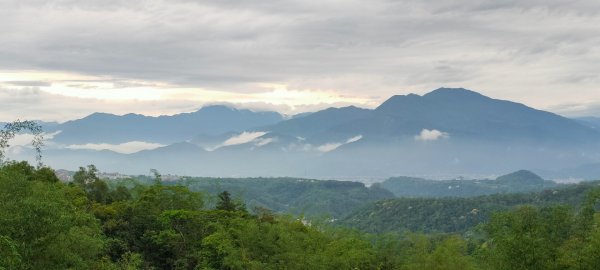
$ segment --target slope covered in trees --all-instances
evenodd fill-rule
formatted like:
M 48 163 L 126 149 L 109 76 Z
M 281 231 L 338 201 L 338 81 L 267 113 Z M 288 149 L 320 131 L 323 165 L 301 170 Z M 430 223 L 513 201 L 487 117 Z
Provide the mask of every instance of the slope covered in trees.
M 96 176 L 96 167 L 81 168 L 74 176 L 73 182 L 66 184 L 58 181 L 48 168 L 35 169 L 26 163 L 12 163 L 0 167 L 0 198 L 10 203 L 0 204 L 0 269 L 379 269 L 391 269 L 406 261 L 400 258 L 418 251 L 411 248 L 412 239 L 381 239 L 350 231 L 333 229 L 317 224 L 310 224 L 298 219 L 276 215 L 265 209 L 250 215 L 243 205 L 231 200 L 226 192 L 222 192 L 214 208 L 206 207 L 204 194 L 190 191 L 186 186 L 164 186 L 159 182 L 152 185 L 132 185 L 129 189 L 122 185 L 111 187 Z M 460 266 L 469 268 L 473 264 L 467 257 L 464 239 L 448 238 L 425 241 L 434 249 L 421 255 L 425 256 L 439 249 L 450 249 L 454 256 L 451 263 L 456 264 L 456 257 L 461 258 Z M 403 254 L 394 249 L 400 246 L 406 246 Z
M 600 182 L 583 182 L 578 184 L 560 186 L 537 193 L 524 193 L 498 194 L 466 198 L 454 197 L 428 198 L 401 198 L 378 201 L 354 212 L 340 221 L 343 226 L 350 226 L 364 231 L 377 233 L 413 231 L 451 233 L 462 233 L 473 230 L 475 226 L 488 220 L 494 212 L 511 210 L 518 206 L 523 205 L 549 206 L 554 205 L 567 205 L 575 208 L 583 202 L 587 193 L 600 185 Z
M 529 171 L 522 170 L 516 172 L 501 176 L 494 180 L 462 180 L 458 179 L 454 180 L 429 180 L 420 178 L 404 177 L 396 177 L 388 179 L 381 183 L 375 184 L 392 192 L 396 197 L 471 197 L 501 193 L 533 192 L 555 187 L 557 183 L 543 179 L 539 176 Z
M 50 168 L 35 168 L 24 162 L 9 162 L 0 166 L 0 250 L 0 269 L 594 269 L 600 262 L 600 219 L 595 210 L 598 191 L 587 187 L 588 196 L 575 192 L 581 199 L 566 199 L 562 202 L 581 202 L 579 211 L 567 206 L 529 206 L 493 214 L 489 220 L 484 220 L 477 233 L 463 236 L 455 234 L 367 234 L 300 219 L 277 215 L 264 208 L 253 214 L 226 192 L 221 192 L 212 207 L 207 201 L 206 193 L 190 191 L 187 187 L 178 185 L 163 185 L 159 180 L 152 184 L 141 185 L 133 181 L 114 185 L 98 178 L 95 167 L 81 168 L 70 183 L 59 182 Z
M 369 203 L 385 199 L 394 198 L 393 194 L 387 190 L 377 187 L 366 187 L 363 183 L 343 181 L 325 181 L 308 179 L 286 178 L 256 178 L 238 179 L 216 178 L 186 178 L 178 183 L 187 186 L 192 190 L 206 192 L 210 194 L 216 194 L 224 190 L 229 191 L 234 197 L 244 200 L 249 209 L 257 207 L 267 208 L 280 213 L 286 213 L 296 215 L 303 215 L 311 217 L 319 217 L 329 216 L 333 218 L 340 218 Z

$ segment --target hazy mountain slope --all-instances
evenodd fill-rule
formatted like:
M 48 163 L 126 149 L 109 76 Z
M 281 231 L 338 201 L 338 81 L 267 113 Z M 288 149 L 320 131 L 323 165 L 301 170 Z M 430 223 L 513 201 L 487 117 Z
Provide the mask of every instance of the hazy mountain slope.
M 578 180 L 596 180 L 600 179 L 600 163 L 593 162 L 591 163 L 586 163 L 571 167 L 559 169 L 554 169 L 540 170 L 539 173 L 544 176 L 550 178 L 563 180 L 567 181 Z
M 538 191 L 558 185 L 552 181 L 546 181 L 533 173 L 528 171 L 521 170 L 507 175 L 501 176 L 494 180 L 428 180 L 419 178 L 401 177 L 396 177 L 388 179 L 378 185 L 392 192 L 397 197 L 471 197 L 500 193 L 530 192 Z
M 582 117 L 580 118 L 575 118 L 576 121 L 582 124 L 592 128 L 596 130 L 600 130 L 600 118 L 598 117 Z
M 87 159 L 81 156 L 81 152 L 72 152 L 84 163 L 107 164 L 106 170 L 124 170 L 128 173 L 147 172 L 150 167 L 177 174 L 212 176 L 289 176 L 318 178 L 355 177 L 370 177 L 385 178 L 396 175 L 449 176 L 491 175 L 526 168 L 538 171 L 557 170 L 595 163 L 600 159 L 600 132 L 579 122 L 512 102 L 493 99 L 465 89 L 440 88 L 425 95 L 393 96 L 374 110 L 352 107 L 332 108 L 285 120 L 277 113 L 259 113 L 220 106 L 207 107 L 197 112 L 172 116 L 152 117 L 131 114 L 122 116 L 95 114 L 82 119 L 65 123 L 56 128 L 62 130 L 55 140 L 60 145 L 95 143 L 117 143 L 129 141 L 148 141 L 169 145 L 186 141 L 195 144 L 184 147 L 168 147 L 105 160 L 101 156 L 91 155 Z M 55 149 L 64 152 L 54 157 L 63 158 L 69 155 L 69 149 Z
M 459 88 L 441 88 L 422 96 L 415 95 L 395 96 L 389 99 L 381 105 L 368 117 L 347 124 L 346 130 L 351 134 L 359 133 L 368 136 L 380 137 L 384 135 L 388 137 L 412 137 L 420 133 L 423 129 L 436 130 L 447 133 L 451 138 L 460 139 L 472 139 L 488 141 L 524 141 L 578 143 L 596 141 L 600 138 L 600 133 L 575 121 L 547 112 L 533 109 L 517 103 L 489 98 L 475 92 Z
M 326 132 L 335 134 L 338 126 L 360 119 L 367 117 L 371 114 L 371 110 L 359 108 L 352 106 L 339 108 L 331 108 L 281 122 L 277 124 L 263 129 L 266 131 L 290 135 L 291 136 L 306 138 L 311 138 L 320 141 L 329 139 L 331 138 L 315 138 L 315 136 Z
M 224 106 L 209 106 L 192 113 L 185 113 L 169 116 L 152 117 L 135 114 L 129 114 L 121 116 L 102 113 L 95 113 L 84 118 L 66 122 L 53 128 L 53 130 L 62 130 L 55 138 L 55 141 L 67 144 L 101 143 L 121 143 L 133 141 L 140 141 L 162 143 L 174 143 L 190 139 L 201 134 L 216 135 L 232 131 L 241 131 L 260 126 L 275 124 L 283 119 L 281 114 L 273 112 L 255 112 L 248 110 L 235 109 Z

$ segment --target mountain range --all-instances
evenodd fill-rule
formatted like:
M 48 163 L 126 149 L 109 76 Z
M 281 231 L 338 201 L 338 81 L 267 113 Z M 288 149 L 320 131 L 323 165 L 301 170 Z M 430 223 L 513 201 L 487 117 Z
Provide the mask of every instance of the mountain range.
M 195 112 L 178 114 L 170 116 L 162 116 L 154 117 L 135 114 L 128 114 L 120 116 L 106 113 L 95 113 L 81 119 L 66 122 L 62 124 L 49 127 L 48 132 L 62 131 L 53 138 L 56 142 L 72 144 L 99 143 L 109 143 L 113 144 L 139 141 L 168 144 L 184 141 L 201 134 L 208 135 L 217 135 L 229 132 L 237 132 L 256 127 L 271 125 L 279 122 L 284 119 L 281 114 L 274 112 L 258 112 L 236 109 L 221 105 L 206 106 Z
M 600 132 L 594 119 L 570 119 L 548 112 L 534 109 L 518 103 L 490 98 L 473 91 L 460 88 L 440 88 L 422 96 L 413 94 L 393 96 L 373 110 L 355 107 L 331 108 L 288 118 L 276 112 L 259 112 L 220 106 L 209 106 L 191 113 L 154 117 L 132 114 L 119 116 L 110 114 L 96 113 L 81 119 L 45 126 L 47 133 L 55 134 L 45 152 L 45 161 L 54 167 L 69 169 L 89 163 L 94 163 L 104 170 L 128 173 L 145 173 L 152 167 L 168 173 L 211 176 L 289 176 L 330 178 L 350 176 L 360 178 L 406 175 L 435 177 L 476 174 L 495 175 L 524 168 L 545 172 L 596 163 L 600 160 Z M 138 151 L 120 152 L 117 148 L 135 142 L 151 145 Z M 12 154 L 22 158 L 28 155 L 26 149 Z

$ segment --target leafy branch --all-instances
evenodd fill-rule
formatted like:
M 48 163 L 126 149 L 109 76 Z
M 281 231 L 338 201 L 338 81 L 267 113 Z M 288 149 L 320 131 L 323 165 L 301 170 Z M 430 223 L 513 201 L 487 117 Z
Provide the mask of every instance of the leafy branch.
M 3 164 L 5 161 L 5 150 L 10 147 L 9 140 L 13 139 L 15 136 L 17 134 L 24 131 L 28 131 L 32 133 L 34 137 L 31 143 L 33 147 L 36 152 L 36 161 L 38 166 L 41 167 L 42 165 L 42 156 L 41 149 L 43 145 L 43 129 L 37 122 L 27 120 L 23 121 L 17 120 L 16 121 L 9 123 L 5 125 L 3 130 L 0 131 L 0 164 Z

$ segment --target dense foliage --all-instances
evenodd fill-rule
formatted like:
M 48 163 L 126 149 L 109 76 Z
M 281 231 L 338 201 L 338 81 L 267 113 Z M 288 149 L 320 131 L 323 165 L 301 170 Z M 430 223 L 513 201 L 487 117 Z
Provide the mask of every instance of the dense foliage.
M 497 194 L 467 198 L 453 197 L 431 198 L 401 198 L 379 201 L 357 210 L 340 221 L 339 224 L 356 228 L 365 231 L 378 233 L 389 232 L 420 231 L 420 232 L 463 233 L 471 230 L 477 225 L 488 220 L 493 212 L 512 210 L 517 206 L 530 204 L 540 206 L 548 206 L 560 204 L 577 207 L 583 202 L 587 193 L 600 185 L 600 182 L 583 182 L 578 184 L 560 186 L 537 193 L 525 193 Z
M 215 197 L 221 192 L 226 190 L 235 198 L 243 200 L 251 212 L 255 208 L 266 208 L 276 212 L 310 217 L 331 218 L 342 218 L 356 209 L 369 203 L 385 199 L 394 198 L 393 193 L 379 187 L 366 187 L 363 183 L 331 180 L 325 181 L 309 179 L 287 178 L 214 178 L 182 177 L 179 181 L 170 182 L 164 182 L 165 185 L 181 185 L 189 187 L 192 191 L 200 191 Z M 152 183 L 153 179 L 143 176 L 139 176 L 134 179 L 139 182 Z
M 595 210 L 597 191 L 591 190 L 578 211 L 566 206 L 530 206 L 491 215 L 491 219 L 483 223 L 477 233 L 469 236 L 446 234 L 427 235 L 410 233 L 400 234 L 367 234 L 352 230 L 335 228 L 318 222 L 278 215 L 265 208 L 257 208 L 251 215 L 242 202 L 233 198 L 229 192 L 220 192 L 213 203 L 207 203 L 207 195 L 179 185 L 163 185 L 158 179 L 152 184 L 141 185 L 132 181 L 116 185 L 98 178 L 94 166 L 83 167 L 75 174 L 71 183 L 60 182 L 49 168 L 41 167 L 35 168 L 24 162 L 10 162 L 0 167 L 0 248 L 0 269 L 271 269 L 594 269 L 600 262 L 600 221 Z

